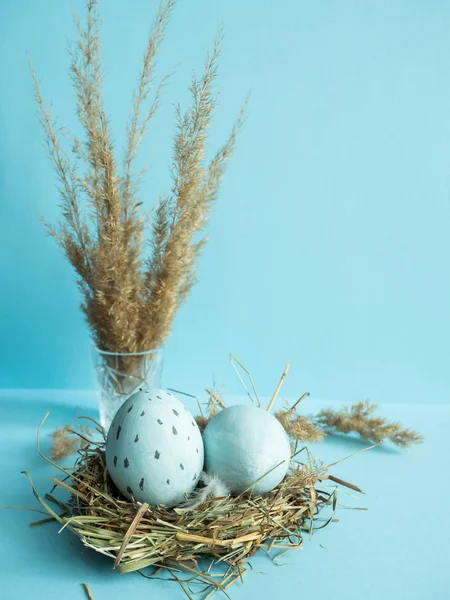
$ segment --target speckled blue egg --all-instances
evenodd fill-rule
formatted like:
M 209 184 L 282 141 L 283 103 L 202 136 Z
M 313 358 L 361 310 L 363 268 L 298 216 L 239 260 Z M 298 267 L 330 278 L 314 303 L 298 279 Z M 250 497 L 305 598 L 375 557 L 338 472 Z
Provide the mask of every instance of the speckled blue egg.
M 181 502 L 195 488 L 202 470 L 204 461 L 204 451 L 201 433 L 192 415 L 182 403 L 172 394 L 163 390 L 154 389 L 137 392 L 127 399 L 115 415 L 108 433 L 106 445 L 106 464 L 111 477 L 116 486 L 126 498 L 157 505 L 173 506 Z
M 205 451 L 205 463 L 207 472 L 216 474 L 229 488 L 234 493 L 240 493 L 254 486 L 253 491 L 260 494 L 270 491 L 282 481 L 288 469 L 290 461 L 290 442 L 285 430 L 276 418 L 264 409 L 249 405 L 236 405 L 222 410 L 210 420 L 203 433 L 203 439 Z

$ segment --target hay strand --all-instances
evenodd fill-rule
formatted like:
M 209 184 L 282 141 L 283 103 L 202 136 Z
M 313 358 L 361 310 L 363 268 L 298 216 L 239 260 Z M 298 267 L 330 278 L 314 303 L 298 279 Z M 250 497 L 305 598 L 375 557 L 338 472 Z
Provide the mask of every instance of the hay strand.
M 87 596 L 88 600 L 94 600 L 94 598 L 92 594 L 88 584 L 83 582 L 82 585 Z
M 269 404 L 266 411 L 270 412 L 280 391 L 282 386 L 284 382 L 284 380 L 290 368 L 290 364 L 287 364 L 276 389 Z
M 145 513 L 149 509 L 149 505 L 145 502 L 139 509 L 124 537 L 123 541 L 114 563 L 114 568 L 116 568 L 120 562 L 128 544 L 135 533 L 138 526 L 142 518 Z

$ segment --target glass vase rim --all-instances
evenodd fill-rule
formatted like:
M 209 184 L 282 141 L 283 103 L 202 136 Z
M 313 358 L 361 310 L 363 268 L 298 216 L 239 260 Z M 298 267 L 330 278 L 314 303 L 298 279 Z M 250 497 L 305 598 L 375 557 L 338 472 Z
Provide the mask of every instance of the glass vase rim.
M 134 352 L 124 352 L 101 350 L 93 341 L 92 346 L 93 350 L 102 355 L 115 356 L 142 356 L 149 355 L 153 353 L 158 353 L 162 351 L 162 346 L 150 350 Z

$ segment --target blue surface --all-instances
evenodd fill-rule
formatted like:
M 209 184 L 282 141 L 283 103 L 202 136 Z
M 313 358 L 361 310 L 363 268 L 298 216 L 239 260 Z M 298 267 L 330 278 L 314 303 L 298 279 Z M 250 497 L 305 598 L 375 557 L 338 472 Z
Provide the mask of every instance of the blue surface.
M 226 32 L 218 83 L 221 100 L 210 149 L 224 139 L 248 89 L 252 94 L 248 118 L 209 228 L 210 240 L 200 264 L 200 283 L 179 315 L 166 352 L 165 385 L 185 390 L 201 390 L 213 372 L 232 394 L 241 390 L 226 363 L 227 352 L 234 351 L 252 371 L 262 390 L 271 387 L 288 360 L 298 368 L 286 382 L 286 392 L 294 395 L 303 387 L 322 397 L 340 400 L 368 398 L 381 402 L 449 402 L 450 381 L 449 172 L 450 157 L 450 2 L 400 0 L 354 1 L 255 0 L 179 1 L 159 63 L 161 75 L 179 64 L 143 151 L 143 158 L 151 157 L 151 168 L 141 193 L 146 209 L 169 187 L 168 170 L 174 126 L 173 103 L 187 101 L 186 89 L 192 69 L 199 69 L 221 20 Z M 75 126 L 74 109 L 65 44 L 75 36 L 70 3 L 59 0 L 0 1 L 0 174 L 0 250 L 1 298 L 0 387 L 93 388 L 88 332 L 78 307 L 78 294 L 70 268 L 36 219 L 38 214 L 55 223 L 58 213 L 54 181 L 42 143 L 24 51 L 29 50 L 42 83 L 42 90 L 62 125 Z M 149 26 L 156 9 L 156 0 L 103 1 L 106 106 L 111 118 L 119 151 L 123 147 L 125 124 Z M 84 2 L 74 0 L 75 10 Z
M 252 559 L 253 570 L 245 578 L 244 584 L 237 583 L 229 589 L 233 600 L 252 598 L 271 599 L 284 597 L 347 600 L 422 600 L 426 599 L 445 600 L 449 597 L 450 580 L 448 499 L 450 492 L 448 473 L 448 433 L 450 429 L 450 408 L 443 405 L 413 405 L 391 404 L 382 407 L 381 413 L 419 430 L 425 435 L 426 443 L 405 452 L 386 446 L 355 457 L 334 467 L 331 473 L 359 485 L 367 494 L 363 496 L 340 494 L 340 502 L 347 505 L 367 507 L 369 511 L 338 510 L 339 522 L 317 533 L 311 541 L 305 540 L 303 552 L 290 552 L 282 558 L 283 566 L 277 567 L 262 555 Z M 30 512 L 0 510 L 0 599 L 5 600 L 21 600 L 32 597 L 36 600 L 85 600 L 81 582 L 89 583 L 95 600 L 120 600 L 131 598 L 182 599 L 183 594 L 176 584 L 145 580 L 138 575 L 120 575 L 112 570 L 110 560 L 83 549 L 68 531 L 57 535 L 58 526 L 52 524 L 30 529 L 27 524 L 40 516 Z M 0 503 L 38 507 L 26 479 L 19 471 L 26 469 L 30 472 L 40 493 L 44 494 L 51 487 L 50 478 L 56 474 L 36 453 L 36 427 L 48 409 L 52 411 L 42 433 L 43 451 L 48 450 L 48 432 L 72 420 L 75 414 L 95 414 L 94 395 L 87 393 L 48 391 L 0 391 L 0 472 L 2 476 Z M 313 447 L 313 452 L 328 464 L 363 447 L 361 441 L 334 438 Z M 326 404 L 309 399 L 303 410 L 312 412 Z

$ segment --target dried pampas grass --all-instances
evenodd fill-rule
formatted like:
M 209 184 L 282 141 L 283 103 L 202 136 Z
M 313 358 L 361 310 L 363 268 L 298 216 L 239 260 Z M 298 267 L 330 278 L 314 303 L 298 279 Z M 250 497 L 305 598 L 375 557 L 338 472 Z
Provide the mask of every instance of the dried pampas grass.
M 76 451 L 78 447 L 78 440 L 72 433 L 70 426 L 66 425 L 55 430 L 51 435 L 51 459 L 58 461 L 70 455 Z
M 55 227 L 46 223 L 47 230 L 62 248 L 75 271 L 82 298 L 82 307 L 95 342 L 99 349 L 112 352 L 131 353 L 156 349 L 167 339 L 176 313 L 196 281 L 196 264 L 206 238 L 200 237 L 216 199 L 225 168 L 234 150 L 237 132 L 245 118 L 242 111 L 225 142 L 209 161 L 206 157 L 206 141 L 217 103 L 214 86 L 222 36 L 221 32 L 199 78 L 194 75 L 190 86 L 191 105 L 186 111 L 176 106 L 176 127 L 172 166 L 172 189 L 162 197 L 153 217 L 151 246 L 148 256 L 144 251 L 145 225 L 138 192 L 142 173 L 135 173 L 135 162 L 141 142 L 158 107 L 166 78 L 157 82 L 155 76 L 155 59 L 161 45 L 176 0 L 162 0 L 150 33 L 127 127 L 127 140 L 123 161 L 117 156 L 103 100 L 103 76 L 100 46 L 100 16 L 97 0 L 87 0 L 85 26 L 77 20 L 78 41 L 71 54 L 70 74 L 76 99 L 77 114 L 84 132 L 84 140 L 69 135 L 71 149 L 66 148 L 50 109 L 44 103 L 36 74 L 30 62 L 34 88 L 49 157 L 57 178 L 63 220 Z
M 349 407 L 338 410 L 330 409 L 321 410 L 313 420 L 316 426 L 323 430 L 325 434 L 330 435 L 337 433 L 349 434 L 350 433 L 356 433 L 360 435 L 363 440 L 375 443 L 384 440 L 388 440 L 396 445 L 400 447 L 405 448 L 423 441 L 422 435 L 410 429 L 404 428 L 401 424 L 396 422 L 392 423 L 381 417 L 377 417 L 373 416 L 374 411 L 379 407 L 377 405 L 368 401 L 364 401 L 355 403 Z
M 304 442 L 315 443 L 321 441 L 324 436 L 322 431 L 314 425 L 308 417 L 296 414 L 295 410 L 290 409 L 288 410 L 281 410 L 275 413 L 275 417 L 279 420 L 290 437 L 299 442 Z
M 84 448 L 90 443 L 90 439 L 92 436 L 91 428 L 81 425 L 76 432 L 70 425 L 65 425 L 53 431 L 51 435 L 51 447 L 50 445 L 51 458 L 56 461 L 59 461 L 77 451 L 78 448 Z

